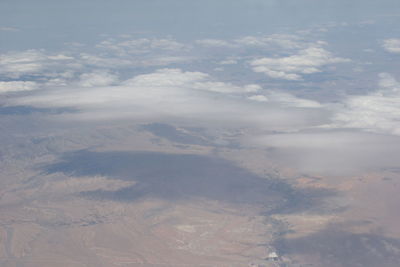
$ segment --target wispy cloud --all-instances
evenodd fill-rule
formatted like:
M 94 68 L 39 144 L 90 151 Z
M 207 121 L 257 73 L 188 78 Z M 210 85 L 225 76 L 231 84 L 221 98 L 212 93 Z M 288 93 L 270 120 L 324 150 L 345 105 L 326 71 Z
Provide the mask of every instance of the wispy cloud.
M 270 151 L 272 160 L 281 166 L 290 166 L 297 170 L 315 174 L 330 175 L 349 175 L 361 172 L 369 171 L 397 166 L 397 160 L 400 155 L 400 138 L 397 136 L 381 135 L 356 131 L 349 129 L 327 130 L 316 130 L 312 130 L 289 133 L 283 133 L 255 136 L 250 136 L 244 140 L 246 144 L 257 147 L 274 148 Z
M 315 73 L 322 71 L 321 67 L 330 64 L 348 62 L 351 60 L 333 56 L 330 52 L 326 50 L 318 44 L 302 50 L 300 50 L 297 54 L 283 57 L 267 57 L 256 59 L 251 61 L 250 64 L 255 72 L 263 73 L 272 78 L 290 80 L 301 80 L 303 75 Z
M 4 81 L 0 81 L 0 93 L 16 92 L 23 91 L 27 91 L 34 90 L 38 88 L 38 84 L 34 82 L 28 81 L 12 81 L 6 82 Z
M 374 132 L 385 133 L 400 135 L 400 104 L 400 84 L 394 77 L 387 73 L 379 73 L 380 80 L 379 85 L 380 89 L 372 93 L 365 95 L 350 96 L 345 100 L 343 108 L 335 115 L 334 119 L 337 127 L 343 127 L 356 128 Z
M 11 52 L 0 55 L 0 75 L 12 78 L 18 78 L 24 75 L 51 75 L 51 73 L 55 71 L 54 66 L 61 67 L 64 71 L 66 67 L 66 63 L 74 58 L 61 54 L 47 54 L 42 50 L 26 50 L 28 51 L 16 52 Z M 46 74 L 45 70 L 50 71 Z
M 16 32 L 21 31 L 17 28 L 13 27 L 6 27 L 2 26 L 4 27 L 0 27 L 0 31 L 11 32 Z
M 156 39 L 141 38 L 137 39 L 120 40 L 110 39 L 103 41 L 95 47 L 104 49 L 109 50 L 122 54 L 139 54 L 148 53 L 155 50 L 170 51 L 180 51 L 184 49 L 188 49 L 188 47 L 184 44 L 172 39 Z
M 113 85 L 118 83 L 119 79 L 117 75 L 104 71 L 93 71 L 95 72 L 88 73 L 84 73 L 80 75 L 80 79 L 78 83 L 79 86 L 86 87 L 93 87 L 97 86 L 97 87 Z
M 384 40 L 383 44 L 383 48 L 387 51 L 391 53 L 400 53 L 400 39 L 396 39 L 392 38 L 394 39 L 388 39 Z

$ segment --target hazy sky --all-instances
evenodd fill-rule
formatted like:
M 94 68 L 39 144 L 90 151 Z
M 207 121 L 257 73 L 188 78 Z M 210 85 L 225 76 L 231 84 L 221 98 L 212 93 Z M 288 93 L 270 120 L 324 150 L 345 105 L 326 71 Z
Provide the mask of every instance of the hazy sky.
M 99 34 L 122 34 L 131 33 L 152 36 L 166 36 L 170 35 L 180 39 L 191 39 L 215 37 L 221 38 L 260 33 L 268 34 L 307 28 L 325 23 L 358 22 L 368 20 L 384 20 L 399 13 L 400 9 L 397 0 L 367 1 L 357 0 L 353 1 L 303 0 L 213 0 L 194 1 L 172 0 L 128 0 L 108 1 L 104 0 L 90 1 L 81 1 L 39 0 L 35 1 L 21 0 L 3 0 L 0 4 L 0 24 L 4 27 L 14 27 L 24 32 L 24 34 L 10 33 L 1 33 L 2 50 L 16 48 L 51 48 L 58 47 L 65 41 L 76 41 L 91 42 L 99 40 Z
M 24 118 L 24 113 L 40 110 L 28 119 L 68 124 L 72 122 L 99 123 L 118 120 L 140 123 L 164 123 L 180 126 L 201 127 L 207 129 L 248 129 L 236 140 L 243 146 L 273 148 L 277 151 L 276 158 L 304 169 L 339 171 L 354 169 L 391 167 L 397 164 L 393 159 L 399 156 L 400 76 L 399 66 L 400 52 L 400 6 L 396 0 L 375 1 L 255 0 L 185 1 L 181 0 L 55 1 L 35 1 L 3 0 L 0 4 L 0 101 L 3 120 L 9 120 L 11 107 L 15 108 L 15 118 Z M 376 154 L 385 155 L 385 159 L 376 159 Z M 66 111 L 54 113 L 54 109 Z

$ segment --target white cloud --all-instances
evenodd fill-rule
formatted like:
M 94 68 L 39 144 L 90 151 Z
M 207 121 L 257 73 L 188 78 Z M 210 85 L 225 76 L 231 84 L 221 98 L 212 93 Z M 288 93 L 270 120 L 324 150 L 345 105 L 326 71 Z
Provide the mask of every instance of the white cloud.
M 12 27 L 0 27 L 0 31 L 13 32 L 18 32 L 19 30 L 18 28 Z
M 192 57 L 184 56 L 155 56 L 151 58 L 147 58 L 140 60 L 136 60 L 136 62 L 134 62 L 134 65 L 147 66 L 166 66 L 172 64 L 187 62 L 191 61 L 195 58 Z
M 319 103 L 315 101 L 306 99 L 299 98 L 287 93 L 276 91 L 274 91 L 270 90 L 265 92 L 265 95 L 253 95 L 247 98 L 254 101 L 263 102 L 280 103 L 280 105 L 289 107 L 310 108 L 322 108 L 323 106 Z
M 5 75 L 9 77 L 17 78 L 25 74 L 32 74 L 37 73 L 43 70 L 44 66 L 43 62 L 46 60 L 46 56 L 42 52 L 35 50 L 28 50 L 23 52 L 14 52 L 0 55 L 0 74 Z
M 296 97 L 290 94 L 282 92 L 276 91 L 269 91 L 267 95 L 268 99 L 272 100 L 270 101 L 278 102 L 285 106 L 297 107 L 310 108 L 321 108 L 322 106 L 321 104 L 315 101 Z
M 330 64 L 346 62 L 350 60 L 342 58 L 335 57 L 328 51 L 318 46 L 312 46 L 306 49 L 301 50 L 298 54 L 285 57 L 273 58 L 262 58 L 251 61 L 250 64 L 255 72 L 263 73 L 272 78 L 275 78 L 289 80 L 302 80 L 302 75 L 322 72 L 321 67 Z
M 56 54 L 58 55 L 53 55 L 47 56 L 48 59 L 53 60 L 62 60 L 60 61 L 67 60 L 72 60 L 75 58 L 68 56 L 67 56 L 63 54 Z
M 289 133 L 282 133 L 257 136 L 253 136 L 243 139 L 243 144 L 258 147 L 274 148 L 270 152 L 270 158 L 277 164 L 287 168 L 287 165 L 294 169 L 314 175 L 352 175 L 384 168 L 389 168 L 394 166 L 398 166 L 398 158 L 400 155 L 400 138 L 396 136 L 391 136 L 359 132 L 352 130 L 346 130 L 310 131 L 311 130 Z
M 103 41 L 99 44 L 96 47 L 108 50 L 113 51 L 121 55 L 124 54 L 141 54 L 145 53 L 154 52 L 154 50 L 169 51 L 181 51 L 188 48 L 185 45 L 172 39 L 156 39 L 141 38 L 137 39 L 133 39 L 120 41 L 114 39 L 110 39 Z
M 211 39 L 203 39 L 195 41 L 197 44 L 206 47 L 220 47 L 241 48 L 245 47 L 264 48 L 273 50 L 276 49 L 286 49 L 284 50 L 302 49 L 306 48 L 310 43 L 306 41 L 298 35 L 282 34 L 271 34 L 273 35 L 259 36 L 247 36 L 236 39 L 231 40 Z M 322 45 L 323 41 L 317 41 L 318 44 Z
M 104 86 L 108 86 L 114 84 L 116 84 L 119 80 L 117 75 L 104 71 L 94 71 L 96 72 L 86 73 L 80 75 L 80 80 L 78 84 L 79 86 L 86 87 Z
M 185 62 L 193 60 L 193 56 L 188 56 L 187 53 L 190 49 L 189 46 L 172 39 L 150 39 L 146 38 L 132 39 L 125 40 L 127 39 L 108 39 L 99 43 L 96 47 L 102 52 L 94 54 L 85 53 L 81 53 L 80 57 L 83 64 L 99 67 L 105 67 L 111 69 L 117 69 L 129 66 L 166 66 L 172 64 Z
M 23 91 L 29 91 L 34 90 L 38 88 L 38 84 L 34 82 L 30 81 L 10 81 L 8 82 L 0 81 L 0 93 L 16 92 Z
M 393 53 L 400 53 L 400 39 L 396 39 L 392 38 L 394 39 L 388 39 L 384 40 L 383 47 L 386 51 Z
M 255 101 L 262 102 L 268 102 L 268 98 L 266 96 L 262 95 L 251 95 L 253 96 L 249 96 L 248 99 Z
M 154 39 L 150 41 L 150 48 L 154 49 L 158 49 L 169 50 L 178 51 L 186 48 L 186 46 L 185 45 L 174 40 L 168 39 Z
M 91 65 L 97 67 L 107 67 L 118 66 L 119 68 L 124 67 L 131 65 L 132 65 L 132 61 L 127 59 L 121 58 L 111 57 L 107 57 L 89 54 L 87 53 L 81 53 L 80 56 L 80 61 L 85 65 Z
M 150 74 L 140 75 L 136 77 L 125 82 L 124 84 L 133 86 L 135 87 L 139 86 L 139 88 L 143 84 L 148 85 L 149 81 L 154 81 L 153 86 L 164 87 L 174 86 L 179 87 L 187 87 L 193 90 L 199 90 L 222 93 L 238 93 L 255 92 L 261 89 L 259 85 L 252 84 L 244 86 L 236 86 L 232 84 L 214 81 L 211 80 L 209 75 L 204 73 L 198 72 L 183 72 L 179 69 L 161 69 L 154 73 Z
M 299 49 L 303 48 L 306 43 L 300 37 L 296 35 L 280 34 L 273 34 L 266 36 L 248 36 L 235 40 L 235 44 L 236 43 L 242 46 L 268 47 L 273 48 L 277 48 L 275 47 L 286 49 Z
M 73 58 L 62 54 L 50 55 L 46 54 L 43 50 L 28 50 L 20 52 L 11 52 L 4 54 L 0 54 L 0 74 L 12 78 L 18 78 L 24 75 L 41 75 L 46 76 L 47 74 L 44 70 L 54 71 L 54 67 L 57 66 L 61 68 L 65 71 L 65 62 L 73 60 Z
M 395 80 L 392 76 L 386 73 L 381 73 L 380 75 L 379 90 L 373 93 L 367 95 L 353 96 L 348 97 L 344 103 L 344 107 L 335 115 L 334 119 L 335 123 L 335 127 L 342 127 L 357 128 L 374 132 L 395 134 L 400 136 L 400 83 Z
M 234 46 L 233 44 L 228 42 L 224 40 L 216 39 L 201 39 L 203 40 L 198 40 L 195 42 L 199 45 L 207 47 L 229 47 Z
M 255 103 L 247 99 L 248 95 L 261 91 L 261 87 L 257 85 L 249 85 L 239 86 L 214 80 L 207 74 L 200 72 L 187 72 L 177 69 L 162 69 L 151 73 L 138 75 L 115 86 L 76 87 L 72 86 L 48 89 L 29 96 L 10 98 L 8 104 L 13 105 L 30 105 L 38 107 L 72 107 L 80 110 L 79 114 L 70 114 L 71 118 L 80 119 L 126 119 L 150 121 L 183 121 L 190 123 L 211 125 L 215 123 L 220 126 L 239 127 L 246 126 L 273 129 L 295 129 L 318 125 L 326 121 L 326 115 L 322 112 L 315 112 L 315 107 L 311 108 L 299 99 L 286 94 L 284 99 L 275 95 L 268 103 Z
M 217 64 L 224 65 L 233 65 L 238 64 L 238 61 L 235 59 L 228 59 L 221 61 Z
M 299 49 L 304 48 L 309 44 L 300 37 L 296 35 L 282 34 L 271 34 L 273 35 L 261 36 L 247 36 L 240 38 L 232 40 L 210 39 L 205 39 L 197 40 L 196 43 L 205 47 L 229 47 L 233 48 L 252 47 L 260 48 L 279 49 Z

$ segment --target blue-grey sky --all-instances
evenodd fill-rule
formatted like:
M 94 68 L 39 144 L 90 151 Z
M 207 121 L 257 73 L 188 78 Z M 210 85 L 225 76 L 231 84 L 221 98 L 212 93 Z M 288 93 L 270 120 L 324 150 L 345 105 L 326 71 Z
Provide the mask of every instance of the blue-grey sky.
M 19 32 L 1 32 L 2 50 L 16 48 L 50 48 L 58 47 L 65 41 L 92 43 L 99 40 L 99 34 L 123 34 L 130 33 L 148 36 L 166 36 L 171 35 L 180 39 L 191 39 L 215 37 L 222 38 L 260 33 L 268 34 L 305 28 L 333 22 L 356 22 L 368 20 L 377 20 L 384 21 L 399 13 L 400 9 L 397 0 L 371 1 L 349 1 L 305 0 L 301 1 L 289 0 L 221 0 L 213 1 L 209 0 L 197 1 L 169 0 L 158 0 L 78 1 L 40 0 L 36 1 L 20 0 L 3 0 L 0 4 L 0 26 L 19 29 Z

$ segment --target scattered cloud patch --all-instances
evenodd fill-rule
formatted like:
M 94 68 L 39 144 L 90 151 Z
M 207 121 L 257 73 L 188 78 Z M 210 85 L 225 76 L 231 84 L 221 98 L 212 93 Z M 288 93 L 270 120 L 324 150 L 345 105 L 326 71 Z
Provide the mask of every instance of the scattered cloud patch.
M 289 56 L 272 58 L 266 57 L 258 59 L 252 60 L 250 64 L 255 72 L 263 73 L 272 78 L 290 80 L 302 80 L 302 75 L 322 72 L 321 67 L 330 64 L 348 62 L 351 60 L 333 56 L 330 52 L 319 46 L 313 46 L 306 49 L 300 50 L 297 54 Z
M 253 95 L 248 97 L 248 99 L 255 101 L 261 102 L 280 103 L 280 105 L 289 107 L 310 108 L 322 108 L 323 106 L 319 103 L 315 101 L 296 97 L 296 96 L 286 93 L 277 91 L 269 90 L 264 92 L 264 95 Z
M 216 39 L 201 39 L 203 40 L 198 40 L 197 39 L 196 44 L 207 47 L 232 47 L 235 45 L 224 40 Z
M 315 101 L 301 98 L 299 98 L 291 94 L 277 91 L 271 91 L 267 92 L 267 98 L 271 100 L 271 101 L 278 102 L 285 106 L 295 107 L 306 108 L 322 108 L 321 104 Z
M 106 56 L 102 56 L 85 53 L 81 53 L 80 56 L 80 60 L 81 64 L 96 67 L 107 67 L 118 66 L 119 68 L 126 67 L 132 65 L 132 61 L 128 59 Z
M 11 32 L 16 32 L 21 31 L 17 28 L 13 27 L 0 27 L 0 31 Z
M 38 89 L 38 84 L 34 82 L 30 81 L 12 81 L 6 82 L 4 81 L 0 81 L 0 93 L 16 92 L 23 91 L 29 91 L 33 90 Z
M 96 72 L 86 73 L 80 75 L 80 80 L 78 84 L 78 85 L 84 87 L 89 87 L 100 86 L 98 87 L 104 86 L 108 86 L 114 84 L 116 84 L 119 80 L 118 76 L 105 71 L 94 71 Z
M 172 64 L 181 63 L 193 60 L 193 56 L 188 56 L 187 53 L 190 49 L 189 45 L 184 44 L 172 39 L 151 39 L 145 38 L 133 39 L 129 36 L 125 36 L 127 37 L 122 39 L 108 39 L 99 43 L 96 47 L 100 53 L 82 53 L 80 56 L 84 64 L 99 67 L 104 67 L 112 69 L 117 69 L 129 66 L 166 66 Z
M 383 48 L 387 51 L 391 53 L 400 53 L 400 39 L 396 39 L 392 38 L 394 39 L 388 39 L 384 40 L 383 44 Z
M 216 81 L 212 81 L 211 77 L 207 74 L 200 72 L 184 72 L 179 69 L 161 69 L 154 73 L 141 75 L 140 75 L 123 83 L 130 86 L 139 87 L 143 85 L 148 86 L 149 81 L 153 81 L 152 84 L 153 86 L 162 87 L 171 87 L 169 86 L 183 87 L 187 88 L 191 90 L 197 90 L 214 92 L 221 93 L 240 93 L 255 92 L 261 90 L 261 86 L 253 84 L 242 86 L 237 86 L 232 84 L 221 82 Z
M 367 95 L 351 96 L 346 99 L 344 103 L 344 107 L 335 115 L 334 119 L 336 127 L 343 127 L 363 129 L 364 130 L 373 132 L 400 135 L 400 84 L 392 75 L 385 73 L 381 73 L 379 85 L 380 89 L 373 93 Z
M 262 102 L 268 102 L 269 100 L 266 96 L 262 95 L 251 95 L 253 96 L 249 96 L 248 99 L 255 101 Z
M 211 39 L 207 39 L 197 40 L 196 44 L 206 47 L 225 47 L 236 48 L 251 47 L 255 48 L 284 49 L 300 49 L 305 47 L 308 43 L 301 38 L 297 35 L 281 34 L 271 34 L 273 35 L 259 36 L 247 36 L 236 39 L 231 40 Z
M 248 36 L 235 40 L 235 43 L 242 46 L 265 47 L 275 48 L 288 49 L 299 49 L 303 48 L 306 43 L 300 37 L 296 35 L 280 34 L 274 34 L 266 36 Z
M 235 59 L 225 59 L 227 60 L 220 61 L 219 64 L 222 65 L 233 65 L 238 64 L 238 61 Z
M 186 49 L 186 45 L 183 44 L 172 39 L 158 39 L 138 38 L 140 39 L 121 40 L 123 41 L 113 39 L 109 39 L 102 42 L 95 47 L 99 48 L 112 51 L 113 51 L 119 54 L 139 54 L 148 53 L 155 50 L 168 51 L 180 51 Z
M 0 75 L 3 76 L 16 79 L 24 75 L 51 75 L 52 72 L 54 72 L 54 67 L 57 66 L 65 71 L 65 66 L 66 62 L 73 60 L 73 58 L 62 54 L 48 55 L 44 51 L 40 50 L 26 50 L 28 51 L 16 52 L 11 52 L 4 54 L 0 54 Z M 49 70 L 49 74 L 44 71 Z

